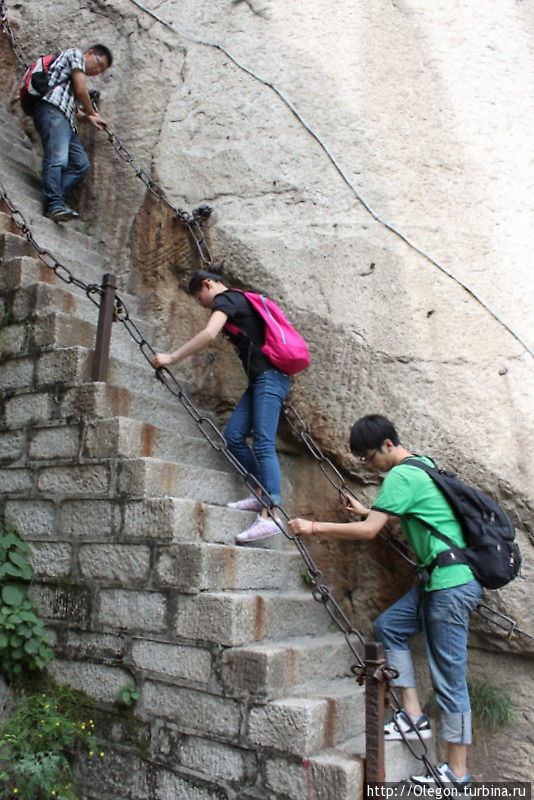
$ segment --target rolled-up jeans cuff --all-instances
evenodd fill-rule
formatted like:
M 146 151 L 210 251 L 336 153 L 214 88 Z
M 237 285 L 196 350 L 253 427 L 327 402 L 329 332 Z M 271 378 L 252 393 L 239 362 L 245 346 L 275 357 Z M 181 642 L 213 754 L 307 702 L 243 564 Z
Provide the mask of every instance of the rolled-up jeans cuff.
M 415 675 L 410 650 L 385 650 L 385 655 L 388 666 L 393 668 L 398 671 L 399 677 L 392 681 L 392 685 L 404 688 L 416 688 L 416 682 Z
M 471 712 L 455 713 L 442 711 L 441 720 L 441 734 L 444 741 L 449 743 L 471 745 L 472 739 Z

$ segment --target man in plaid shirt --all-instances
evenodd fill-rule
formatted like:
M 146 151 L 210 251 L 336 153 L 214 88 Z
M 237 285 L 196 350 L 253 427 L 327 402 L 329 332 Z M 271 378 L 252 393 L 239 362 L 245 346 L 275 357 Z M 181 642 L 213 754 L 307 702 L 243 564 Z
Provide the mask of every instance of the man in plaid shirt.
M 99 75 L 112 65 L 112 54 L 106 46 L 98 44 L 88 49 L 85 53 L 74 47 L 61 52 L 53 62 L 48 72 L 49 90 L 37 104 L 33 114 L 33 121 L 43 144 L 43 158 L 42 175 L 44 215 L 58 222 L 78 217 L 78 213 L 66 205 L 66 198 L 73 188 L 84 179 L 90 167 L 90 162 L 77 134 L 76 120 L 79 106 L 84 110 L 86 119 L 98 129 L 106 127 L 106 121 L 95 111 L 87 88 L 86 77 Z

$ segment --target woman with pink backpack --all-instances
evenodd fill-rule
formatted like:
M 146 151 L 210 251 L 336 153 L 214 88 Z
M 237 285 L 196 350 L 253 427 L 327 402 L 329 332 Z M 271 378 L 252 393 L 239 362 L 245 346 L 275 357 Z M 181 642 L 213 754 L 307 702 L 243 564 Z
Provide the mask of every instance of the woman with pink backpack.
M 222 332 L 234 345 L 248 377 L 248 386 L 233 412 L 224 432 L 229 449 L 249 473 L 261 483 L 266 493 L 261 499 L 256 492 L 241 500 L 227 504 L 232 508 L 245 511 L 258 511 L 258 516 L 253 524 L 236 537 L 237 543 L 246 543 L 271 536 L 280 532 L 279 526 L 268 516 L 266 505 L 276 505 L 281 503 L 281 472 L 275 445 L 276 434 L 281 410 L 290 388 L 289 376 L 309 366 L 309 353 L 305 341 L 291 325 L 274 302 L 260 295 L 229 288 L 221 274 L 214 271 L 200 270 L 194 273 L 189 282 L 188 291 L 204 308 L 211 309 L 211 315 L 205 329 L 170 354 L 157 353 L 151 362 L 155 368 L 165 367 L 178 362 L 206 347 Z M 252 433 L 252 448 L 248 445 L 247 438 Z

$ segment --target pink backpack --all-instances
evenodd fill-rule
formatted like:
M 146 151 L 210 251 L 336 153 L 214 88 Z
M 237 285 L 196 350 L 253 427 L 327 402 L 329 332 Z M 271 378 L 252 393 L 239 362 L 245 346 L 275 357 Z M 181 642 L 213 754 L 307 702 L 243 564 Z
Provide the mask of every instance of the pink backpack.
M 293 375 L 307 368 L 310 363 L 309 349 L 305 340 L 288 321 L 283 312 L 275 302 L 259 294 L 251 292 L 242 292 L 242 293 L 265 323 L 265 340 L 261 351 L 273 364 L 278 369 L 288 375 Z M 230 334 L 244 333 L 239 327 L 227 322 L 223 328 Z

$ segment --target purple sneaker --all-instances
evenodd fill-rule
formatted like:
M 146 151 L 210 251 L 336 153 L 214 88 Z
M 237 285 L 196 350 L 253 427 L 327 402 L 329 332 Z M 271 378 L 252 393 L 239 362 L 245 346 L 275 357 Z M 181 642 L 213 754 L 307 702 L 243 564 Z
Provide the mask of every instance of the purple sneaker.
M 276 523 L 270 518 L 266 519 L 260 516 L 258 516 L 254 523 L 245 530 L 236 536 L 236 543 L 239 544 L 250 542 L 265 538 L 281 533 L 281 530 Z
M 258 512 L 262 510 L 263 505 L 259 499 L 256 495 L 251 495 L 243 499 L 233 502 L 227 504 L 227 507 L 238 510 L 243 511 L 254 511 Z

